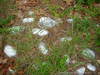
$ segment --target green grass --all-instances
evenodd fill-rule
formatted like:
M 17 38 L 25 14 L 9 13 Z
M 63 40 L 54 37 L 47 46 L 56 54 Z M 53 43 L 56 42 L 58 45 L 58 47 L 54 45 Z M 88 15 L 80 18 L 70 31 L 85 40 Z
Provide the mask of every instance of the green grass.
M 65 36 L 70 35 L 72 37 L 72 41 L 70 41 L 60 42 L 59 46 L 54 44 L 49 45 L 47 44 L 49 51 L 49 55 L 42 55 L 39 51 L 38 46 L 39 42 L 43 41 L 45 39 L 41 38 L 40 38 L 31 34 L 32 33 L 31 30 L 32 29 L 31 27 L 24 32 L 23 33 L 17 33 L 16 35 L 10 34 L 8 35 L 7 42 L 12 45 L 16 47 L 18 54 L 18 56 L 20 57 L 16 58 L 16 66 L 15 66 L 17 71 L 21 69 L 23 70 L 24 68 L 26 72 L 24 73 L 27 75 L 53 75 L 59 72 L 68 72 L 69 68 L 72 68 L 73 70 L 82 65 L 85 65 L 86 63 L 85 61 L 81 62 L 79 58 L 79 57 L 83 57 L 80 55 L 82 50 L 86 48 L 93 48 L 93 46 L 100 46 L 100 40 L 99 42 L 100 36 L 100 28 L 96 26 L 97 22 L 96 22 L 90 18 L 94 18 L 96 17 L 100 14 L 99 12 L 99 8 L 93 7 L 85 8 L 81 5 L 83 4 L 77 4 L 76 7 L 71 7 L 67 8 L 64 10 L 60 12 L 57 10 L 61 8 L 61 6 L 59 5 L 55 5 L 49 4 L 49 1 L 51 0 L 42 0 L 45 2 L 43 3 L 48 3 L 48 9 L 52 16 L 53 15 L 54 17 L 58 17 L 62 18 L 66 16 L 67 16 L 74 19 L 74 22 L 71 24 L 70 25 L 69 29 L 64 32 L 66 32 Z M 82 12 L 87 14 L 87 16 L 82 16 L 82 18 L 81 18 L 78 16 L 74 15 L 70 15 L 70 14 L 73 10 L 77 10 L 76 11 L 81 13 Z M 67 60 L 69 56 L 70 57 L 72 61 L 73 57 L 77 62 L 73 64 L 66 64 L 66 58 Z M 5 25 L 13 18 L 11 17 L 6 19 L 1 19 L 1 25 Z M 91 33 L 91 29 L 95 34 L 92 35 Z M 25 66 L 23 68 L 23 64 L 29 64 Z M 93 43 L 91 46 L 90 44 L 93 42 Z M 91 2 L 87 3 L 90 4 L 91 4 Z M 64 55 L 68 55 L 68 57 L 66 56 Z M 90 60 L 91 62 L 94 60 Z M 83 58 L 85 59 L 84 56 Z M 79 0 L 81 1 L 83 0 Z M 34 25 L 33 23 L 32 25 Z M 36 49 L 33 49 L 34 48 Z

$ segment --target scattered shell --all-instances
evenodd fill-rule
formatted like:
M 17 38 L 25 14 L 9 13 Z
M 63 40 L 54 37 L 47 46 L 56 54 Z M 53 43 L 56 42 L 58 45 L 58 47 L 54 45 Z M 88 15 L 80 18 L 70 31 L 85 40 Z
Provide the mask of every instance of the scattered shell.
M 92 49 L 87 48 L 83 50 L 82 53 L 83 55 L 87 57 L 92 59 L 95 58 L 95 54 L 94 51 L 90 50 Z
M 90 71 L 96 71 L 96 67 L 93 65 L 89 63 L 88 62 L 87 67 Z
M 42 54 L 43 53 L 45 56 L 48 52 L 48 48 L 47 50 L 46 46 L 44 42 L 42 42 L 39 44 L 39 48 Z
M 23 21 L 23 23 L 29 23 L 34 21 L 34 18 L 24 18 Z
M 44 29 L 34 28 L 33 30 L 32 28 L 32 33 L 36 35 L 37 34 L 39 36 L 44 36 L 48 35 L 49 32 L 48 31 Z
M 72 23 L 73 21 L 73 19 L 67 19 L 68 24 L 69 23 Z
M 4 49 L 4 53 L 9 57 L 13 57 L 16 56 L 16 51 L 12 46 L 8 45 L 6 45 Z
M 84 75 L 85 71 L 85 67 L 82 67 L 78 69 L 77 68 L 76 73 L 79 75 Z
M 49 17 L 41 17 L 39 21 L 39 24 L 42 26 L 50 28 L 55 26 L 57 23 L 57 22 Z
M 72 39 L 72 37 L 62 37 L 64 38 L 60 38 L 60 41 L 64 42 L 65 41 L 71 41 Z

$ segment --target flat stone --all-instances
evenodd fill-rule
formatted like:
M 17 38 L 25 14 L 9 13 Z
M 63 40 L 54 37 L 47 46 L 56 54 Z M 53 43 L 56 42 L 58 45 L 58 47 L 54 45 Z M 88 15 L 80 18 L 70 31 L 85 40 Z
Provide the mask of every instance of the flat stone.
M 87 67 L 90 71 L 96 71 L 96 67 L 93 65 L 89 63 L 88 62 Z

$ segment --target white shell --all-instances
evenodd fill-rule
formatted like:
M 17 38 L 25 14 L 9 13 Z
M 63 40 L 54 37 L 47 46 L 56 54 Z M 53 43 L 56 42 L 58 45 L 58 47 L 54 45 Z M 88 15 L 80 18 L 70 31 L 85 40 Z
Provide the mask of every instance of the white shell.
M 44 42 L 42 42 L 39 44 L 39 48 L 42 54 L 43 53 L 45 56 L 48 52 L 48 49 L 46 47 Z
M 8 45 L 6 45 L 4 49 L 4 53 L 9 57 L 13 57 L 16 56 L 16 51 L 12 46 Z
M 32 33 L 36 35 L 41 36 L 41 37 L 44 36 L 48 35 L 49 32 L 48 31 L 44 29 L 34 28 L 33 30 L 32 28 Z
M 34 21 L 34 18 L 24 18 L 23 21 L 23 23 L 29 23 Z
M 79 75 L 84 75 L 85 71 L 85 67 L 82 67 L 78 69 L 77 68 L 76 73 Z
M 96 67 L 93 65 L 89 63 L 88 62 L 87 67 L 90 71 L 96 71 Z
M 42 26 L 50 28 L 55 26 L 57 23 L 57 22 L 49 17 L 41 17 L 39 21 L 39 24 Z
M 49 32 L 48 31 L 43 29 L 44 30 L 39 31 L 38 35 L 40 36 L 44 36 L 48 34 Z

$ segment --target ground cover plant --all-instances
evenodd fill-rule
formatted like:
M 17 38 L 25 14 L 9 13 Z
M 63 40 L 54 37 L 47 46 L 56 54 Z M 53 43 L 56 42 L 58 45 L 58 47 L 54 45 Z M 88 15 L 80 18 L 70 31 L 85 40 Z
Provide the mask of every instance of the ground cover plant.
M 100 71 L 100 20 L 99 22 L 100 16 L 100 1 L 98 0 L 14 0 L 16 1 L 10 0 L 12 1 L 6 0 L 0 0 L 0 75 L 90 75 L 94 74 L 95 75 L 99 75 Z

